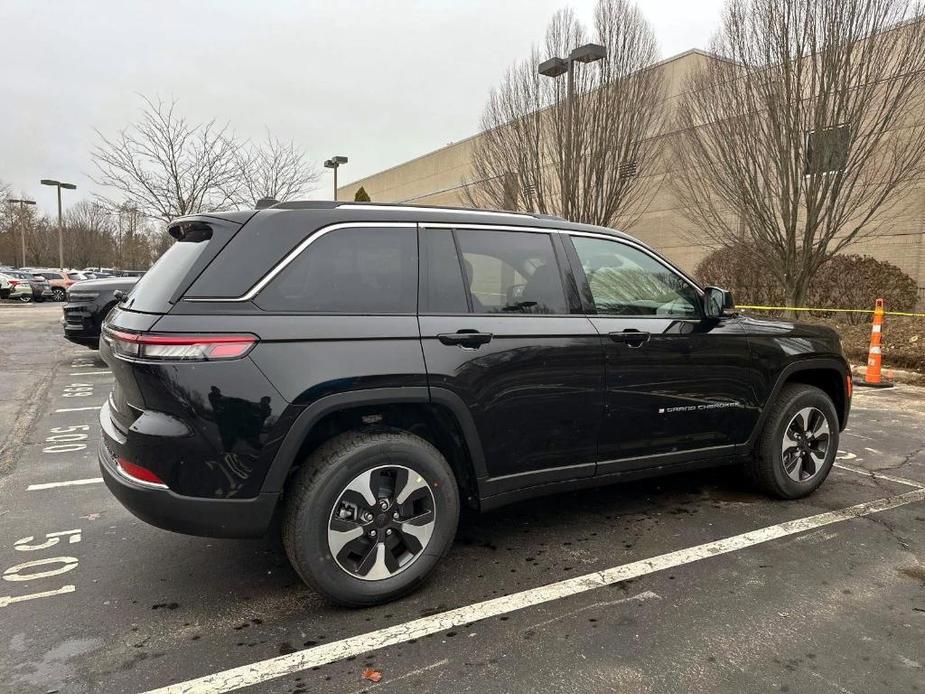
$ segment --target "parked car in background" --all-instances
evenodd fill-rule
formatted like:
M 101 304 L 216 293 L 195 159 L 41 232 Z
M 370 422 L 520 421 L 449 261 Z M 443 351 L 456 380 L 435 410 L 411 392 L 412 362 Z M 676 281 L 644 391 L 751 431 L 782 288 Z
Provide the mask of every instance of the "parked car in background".
M 40 277 L 35 277 L 29 273 L 16 270 L 2 270 L 0 274 L 0 299 L 12 299 L 24 302 L 35 301 L 40 302 L 53 298 L 52 290 L 47 281 Z
M 86 274 L 91 275 L 89 274 L 95 275 L 97 279 L 101 276 L 114 276 L 118 275 L 118 271 L 114 268 L 102 267 L 88 267 L 81 270 Z
M 223 537 L 261 536 L 280 506 L 283 544 L 298 575 L 336 603 L 361 607 L 395 598 L 419 586 L 451 546 L 462 504 L 483 509 L 563 491 L 720 464 L 738 465 L 772 496 L 793 500 L 814 492 L 831 471 L 850 408 L 852 378 L 837 335 L 830 328 L 781 320 L 756 320 L 736 313 L 730 293 L 698 283 L 646 245 L 626 234 L 543 215 L 318 201 L 281 203 L 268 210 L 183 217 L 170 224 L 175 242 L 104 322 L 100 350 L 116 381 L 101 411 L 101 474 L 113 494 L 142 521 L 178 532 Z
M 122 271 L 117 271 L 119 276 L 128 277 L 141 277 L 147 272 L 144 270 L 120 270 Z
M 55 269 L 45 268 L 27 268 L 26 270 L 36 277 L 43 277 L 50 285 L 54 300 L 63 302 L 66 298 L 66 289 L 79 280 L 70 278 L 67 274 L 71 271 L 63 271 Z
M 67 302 L 63 308 L 63 325 L 65 338 L 72 342 L 94 349 L 98 348 L 101 325 L 105 317 L 124 295 L 127 295 L 138 281 L 137 277 L 113 277 L 81 281 L 72 285 L 67 291 Z

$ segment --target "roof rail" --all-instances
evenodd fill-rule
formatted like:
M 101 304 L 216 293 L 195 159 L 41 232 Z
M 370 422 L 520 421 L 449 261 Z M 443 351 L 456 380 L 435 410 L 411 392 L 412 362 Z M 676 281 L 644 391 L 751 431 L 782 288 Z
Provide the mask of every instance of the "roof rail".
M 281 202 L 271 205 L 271 209 L 322 209 L 347 208 L 357 210 L 367 210 L 418 211 L 422 210 L 455 214 L 502 216 L 563 221 L 567 221 L 560 216 L 536 212 L 521 212 L 463 207 L 427 205 L 412 205 L 401 203 L 392 203 L 312 200 L 310 201 L 289 201 Z
M 414 205 L 387 203 L 368 203 L 344 202 L 338 204 L 337 207 L 349 207 L 353 209 L 370 210 L 384 208 L 401 211 L 426 210 L 440 212 L 466 214 L 480 214 L 496 216 L 503 216 L 526 217 L 541 219 L 554 219 L 561 220 L 561 217 L 533 212 L 522 212 L 450 206 L 420 205 Z

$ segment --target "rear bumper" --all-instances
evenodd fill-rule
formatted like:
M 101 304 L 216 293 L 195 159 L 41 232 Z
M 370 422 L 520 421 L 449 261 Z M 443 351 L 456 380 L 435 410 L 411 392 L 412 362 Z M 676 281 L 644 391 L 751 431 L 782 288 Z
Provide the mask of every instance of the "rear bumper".
M 124 443 L 119 441 L 121 435 L 113 429 L 108 404 L 101 408 L 102 438 L 99 449 L 99 465 L 105 484 L 124 507 L 141 520 L 153 526 L 179 533 L 208 537 L 237 538 L 262 537 L 269 528 L 279 497 L 279 493 L 260 493 L 256 497 L 243 499 L 215 499 L 185 496 L 163 488 L 150 487 L 135 481 L 123 474 L 117 466 L 115 450 L 119 450 Z

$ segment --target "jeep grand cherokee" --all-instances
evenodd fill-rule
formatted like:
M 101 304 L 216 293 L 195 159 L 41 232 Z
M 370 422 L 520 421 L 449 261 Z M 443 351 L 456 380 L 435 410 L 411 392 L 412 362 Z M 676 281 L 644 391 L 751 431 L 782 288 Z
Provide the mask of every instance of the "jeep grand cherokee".
M 729 293 L 700 285 L 642 242 L 622 233 L 539 215 L 405 206 L 296 202 L 261 210 L 185 217 L 170 224 L 176 242 L 105 321 L 101 353 L 115 375 L 115 387 L 100 415 L 103 432 L 99 461 L 108 487 L 131 512 L 153 525 L 183 533 L 230 537 L 260 536 L 280 509 L 284 544 L 292 564 L 304 580 L 337 604 L 367 605 L 393 599 L 420 584 L 450 547 L 462 504 L 482 509 L 544 494 L 717 464 L 741 465 L 768 494 L 793 499 L 814 492 L 831 469 L 850 406 L 851 382 L 837 335 L 828 329 L 780 320 L 755 320 L 735 313 Z

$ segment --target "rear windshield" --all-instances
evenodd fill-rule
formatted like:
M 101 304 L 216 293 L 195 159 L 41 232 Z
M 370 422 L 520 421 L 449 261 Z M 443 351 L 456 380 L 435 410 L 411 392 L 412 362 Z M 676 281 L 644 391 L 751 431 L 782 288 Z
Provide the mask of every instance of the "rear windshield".
M 180 234 L 178 239 L 141 278 L 135 286 L 125 307 L 135 311 L 151 313 L 166 313 L 171 308 L 171 299 L 179 286 L 185 279 L 196 261 L 205 250 L 212 236 L 212 229 L 206 224 L 191 225 Z

